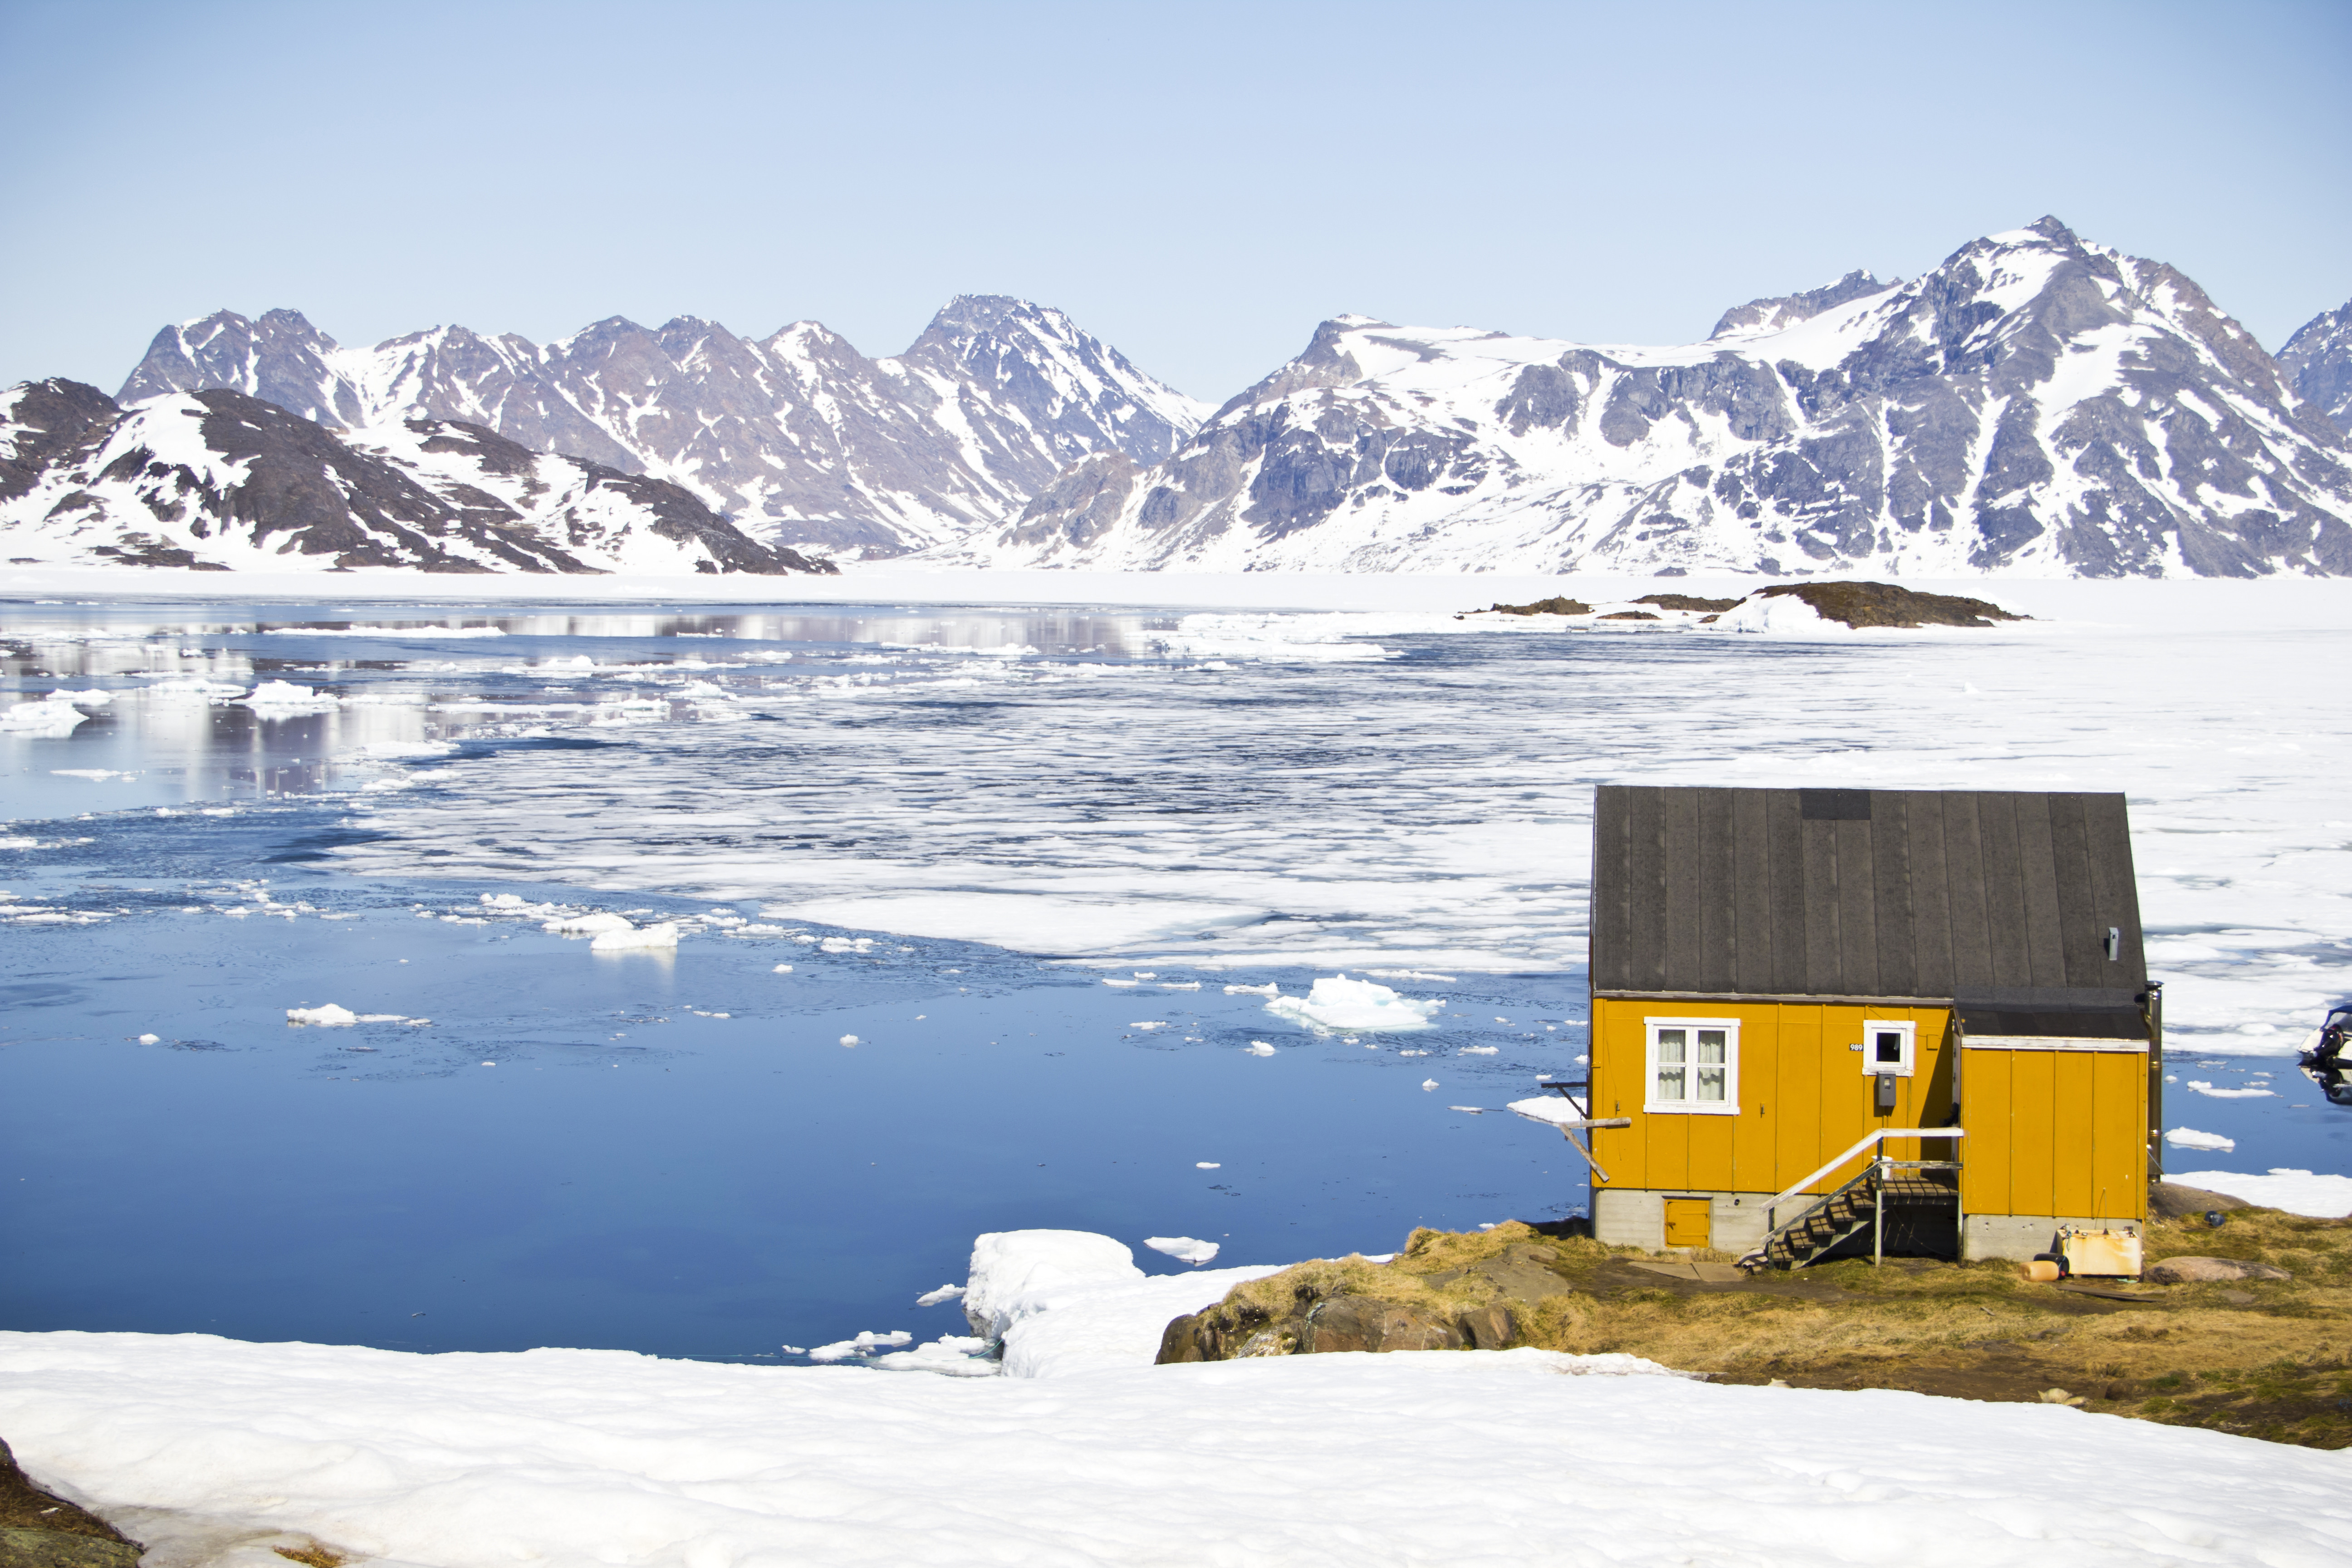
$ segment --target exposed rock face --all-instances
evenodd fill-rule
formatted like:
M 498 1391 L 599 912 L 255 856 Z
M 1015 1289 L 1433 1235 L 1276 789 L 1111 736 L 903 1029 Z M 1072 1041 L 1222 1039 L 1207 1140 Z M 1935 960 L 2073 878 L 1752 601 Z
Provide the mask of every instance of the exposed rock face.
M 1855 627 L 1914 628 L 1925 626 L 1981 626 L 2028 619 L 1987 601 L 1968 597 L 1923 593 L 1887 584 L 1862 582 L 1775 584 L 1759 591 L 1755 598 L 1792 596 L 1811 606 L 1818 616 Z M 1692 601 L 1692 607 L 1717 607 L 1706 601 Z
M 254 321 L 227 311 L 162 331 L 119 395 L 124 403 L 215 387 L 245 393 L 331 427 L 372 431 L 423 417 L 478 425 L 537 452 L 564 454 L 672 481 L 762 537 L 890 555 L 1009 517 L 1069 465 L 1097 453 L 1157 463 L 1198 425 L 1206 409 L 1143 373 L 1055 310 L 997 295 L 954 299 L 903 356 L 871 361 L 818 322 L 796 322 L 759 342 L 740 338 L 716 322 L 683 316 L 653 330 L 614 317 L 547 346 L 449 326 L 346 350 L 292 310 L 271 310 Z
M 2320 315 L 2297 331 L 2278 353 L 2278 362 L 2298 396 L 2315 406 L 2341 431 L 2352 432 L 2352 301 Z
M 1398 327 L 1358 316 L 1324 322 L 1303 354 L 1223 407 L 1165 461 L 1131 469 L 1104 462 L 1039 494 L 1015 521 L 942 556 L 983 563 L 1113 568 L 1717 572 L 2116 576 L 2352 574 L 2352 448 L 2313 404 L 2296 399 L 2263 348 L 2176 269 L 2087 242 L 2048 217 L 2030 227 L 1970 242 L 1923 278 L 1887 286 L 1859 273 L 1824 289 L 1738 308 L 1706 342 L 1675 349 L 1601 349 L 1463 329 Z
M 2173 1257 L 2158 1262 L 2148 1268 L 2146 1278 L 2158 1284 L 2211 1283 L 2248 1280 L 2285 1280 L 2294 1278 L 2290 1272 L 2272 1265 L 2235 1259 L 2199 1257 Z
M 134 1568 L 141 1557 L 140 1548 L 98 1516 L 32 1482 L 23 1472 L 5 1441 L 0 1441 L 0 1568 Z
M 393 567 L 439 573 L 634 571 L 782 574 L 835 570 L 792 552 L 758 545 L 679 486 L 574 458 L 542 457 L 477 426 L 422 419 L 375 433 L 364 447 L 267 401 L 229 390 L 160 396 L 127 413 L 93 387 L 53 380 L 0 392 L 0 553 L 17 561 L 280 570 Z
M 1490 605 L 1489 612 L 1517 616 L 1549 615 L 1565 616 L 1580 616 L 1591 613 L 1591 605 L 1564 595 L 1515 605 L 1497 603 Z

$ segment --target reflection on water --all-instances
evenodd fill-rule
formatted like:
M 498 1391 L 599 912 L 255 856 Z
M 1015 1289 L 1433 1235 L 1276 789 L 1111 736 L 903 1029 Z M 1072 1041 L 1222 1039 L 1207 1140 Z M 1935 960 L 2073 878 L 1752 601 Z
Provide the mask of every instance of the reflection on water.
M 0 732 L 0 818 L 41 819 L 116 810 L 272 799 L 368 784 L 384 760 L 420 755 L 473 735 L 513 733 L 517 719 L 570 717 L 604 707 L 636 724 L 672 718 L 664 687 L 788 666 L 798 678 L 856 670 L 883 658 L 1024 656 L 1045 659 L 1150 658 L 1168 617 L 1043 609 L 971 612 L 887 609 L 672 611 L 419 609 L 413 605 L 175 609 L 0 604 L 0 700 L 38 700 L 53 691 L 100 691 L 110 698 L 68 731 Z M 257 701 L 255 690 L 269 682 L 306 689 L 317 700 Z M 641 686 L 634 705 L 613 686 Z

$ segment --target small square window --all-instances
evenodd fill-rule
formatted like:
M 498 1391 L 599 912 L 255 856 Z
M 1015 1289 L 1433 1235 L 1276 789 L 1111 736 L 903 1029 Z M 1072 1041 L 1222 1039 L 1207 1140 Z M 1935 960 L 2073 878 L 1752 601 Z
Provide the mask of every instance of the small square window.
M 1906 1021 L 1864 1020 L 1863 1026 L 1862 1069 L 1865 1076 L 1887 1074 L 1906 1078 L 1915 1076 L 1916 1024 Z
M 1651 1019 L 1647 1020 L 1645 1110 L 1693 1114 L 1738 1114 L 1738 1021 L 1722 1019 Z

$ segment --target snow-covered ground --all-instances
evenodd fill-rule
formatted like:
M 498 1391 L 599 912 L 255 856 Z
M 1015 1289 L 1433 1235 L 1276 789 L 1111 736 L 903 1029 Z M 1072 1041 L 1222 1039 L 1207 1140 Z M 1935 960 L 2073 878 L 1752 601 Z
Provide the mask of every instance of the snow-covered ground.
M 1145 1315 L 1108 1238 L 1033 1231 L 982 1237 L 971 1291 L 1087 1351 L 1006 1365 L 1006 1377 L 942 1378 L 861 1368 L 748 1368 L 579 1351 L 427 1356 L 353 1348 L 122 1334 L 0 1334 L 0 1423 L 30 1474 L 100 1508 L 176 1565 L 275 1568 L 274 1546 L 321 1542 L 369 1565 L 658 1564 L 695 1568 L 987 1563 L 1089 1565 L 1664 1564 L 2338 1563 L 2352 1548 L 2347 1457 L 2040 1405 L 1979 1404 L 1897 1393 L 1710 1386 L 1629 1356 L 1465 1352 L 1328 1355 L 1156 1367 L 1132 1329 Z M 1193 1310 L 1223 1294 L 1231 1279 L 1198 1273 L 1159 1281 L 1150 1314 Z

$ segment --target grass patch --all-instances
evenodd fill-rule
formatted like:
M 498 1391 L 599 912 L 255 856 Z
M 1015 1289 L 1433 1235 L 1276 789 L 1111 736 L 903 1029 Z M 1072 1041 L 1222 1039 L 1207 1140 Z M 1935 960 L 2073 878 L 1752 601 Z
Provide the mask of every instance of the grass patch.
M 1224 1300 L 1254 1321 L 1276 1322 L 1334 1296 L 1361 1296 L 1452 1315 L 1499 1302 L 1512 1311 L 1520 1343 L 1576 1353 L 1627 1352 L 1727 1382 L 1783 1381 L 1798 1386 L 1904 1388 L 1969 1398 L 2030 1401 L 2053 1386 L 2084 1396 L 2089 1409 L 2328 1448 L 2352 1447 L 2352 1224 L 2245 1208 L 2212 1230 L 2196 1218 L 2146 1226 L 2146 1257 L 2208 1256 L 2277 1264 L 2294 1279 L 2150 1288 L 2148 1304 L 2111 1302 L 2025 1281 L 2014 1263 L 1837 1262 L 1724 1288 L 1675 1280 L 1632 1266 L 1648 1254 L 1511 1222 L 1485 1232 L 1414 1231 L 1393 1261 L 1377 1265 L 1359 1256 L 1310 1262 L 1238 1287 Z
M 310 1568 L 340 1568 L 349 1560 L 343 1555 L 315 1542 L 306 1547 L 274 1546 L 272 1550 L 275 1553 L 292 1562 L 307 1564 Z

